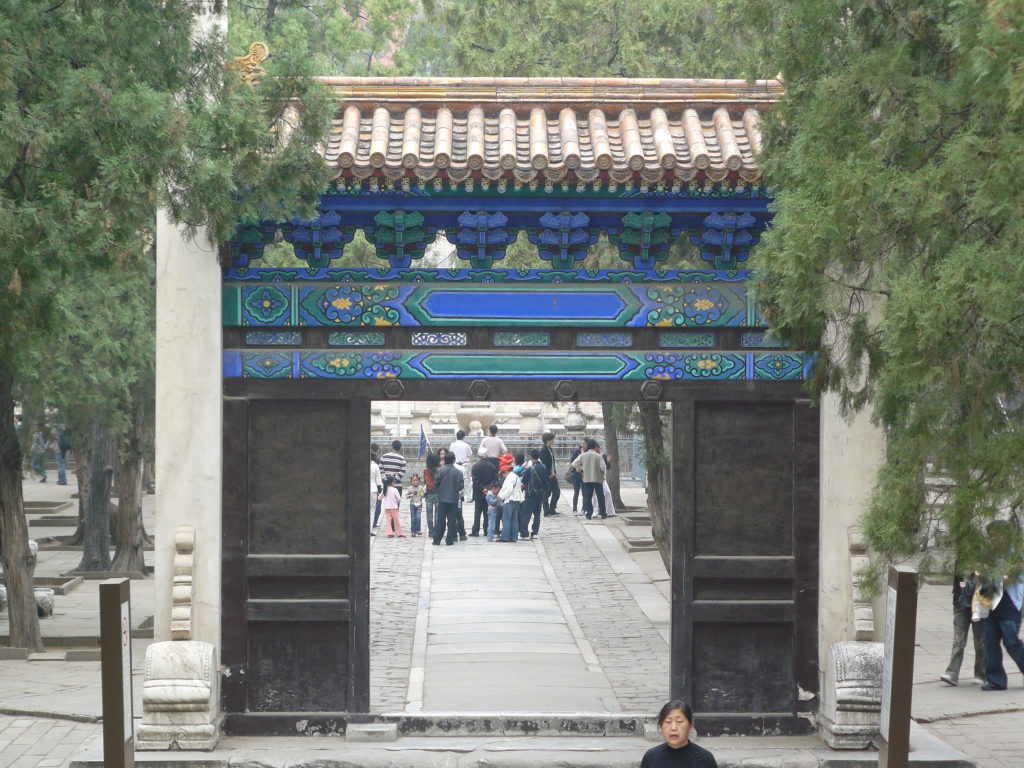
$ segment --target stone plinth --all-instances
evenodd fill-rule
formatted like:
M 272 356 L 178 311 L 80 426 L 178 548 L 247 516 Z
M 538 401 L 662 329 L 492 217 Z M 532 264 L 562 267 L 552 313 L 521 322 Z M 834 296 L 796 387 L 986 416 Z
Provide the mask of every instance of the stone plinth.
M 520 433 L 525 434 L 537 434 L 543 432 L 543 425 L 540 417 L 542 409 L 534 407 L 525 407 L 520 410 L 521 419 L 520 420 Z
M 146 652 L 143 691 L 143 719 L 136 736 L 136 749 L 141 750 L 211 750 L 216 746 L 220 735 L 220 718 L 218 713 L 219 689 L 214 647 L 208 643 L 197 641 L 167 641 L 150 644 Z
M 414 409 L 410 411 L 411 420 L 409 433 L 416 436 L 420 435 L 420 428 L 422 427 L 425 434 L 429 436 L 432 432 L 430 420 L 431 411 L 424 409 Z
M 832 749 L 867 749 L 880 733 L 880 716 L 884 647 L 882 643 L 852 641 L 832 644 L 827 655 L 822 696 L 822 709 L 819 715 L 819 724 L 822 736 Z

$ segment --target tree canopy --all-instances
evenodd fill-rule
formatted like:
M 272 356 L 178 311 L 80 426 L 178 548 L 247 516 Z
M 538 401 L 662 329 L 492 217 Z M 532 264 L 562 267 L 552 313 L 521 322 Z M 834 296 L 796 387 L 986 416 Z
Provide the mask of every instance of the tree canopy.
M 114 287 L 104 281 L 149 255 L 145 234 L 153 230 L 157 208 L 163 205 L 177 222 L 207 227 L 215 242 L 225 242 L 239 219 L 310 212 L 328 174 L 313 146 L 324 136 L 330 109 L 327 99 L 318 97 L 303 59 L 285 56 L 268 65 L 268 76 L 251 86 L 225 66 L 229 56 L 215 26 L 202 23 L 207 3 L 74 0 L 52 3 L 12 0 L 0 6 L 0 182 L 0 400 L 0 546 L 11 602 L 11 644 L 37 649 L 41 647 L 35 615 L 21 493 L 21 458 L 10 413 L 13 384 L 32 366 L 49 365 L 45 354 L 59 348 L 54 339 L 86 331 L 97 334 L 78 349 L 76 374 L 84 381 L 106 365 L 121 385 L 146 370 L 146 355 L 121 356 L 116 327 L 102 323 L 103 309 L 92 305 L 89 323 L 74 315 L 75 302 L 104 302 Z M 286 105 L 300 97 L 307 105 L 301 120 Z
M 768 306 L 772 325 L 797 345 L 820 355 L 812 389 L 837 393 L 847 410 L 869 406 L 887 436 L 888 451 L 863 528 L 875 550 L 889 559 L 914 553 L 930 500 L 925 483 L 926 464 L 949 485 L 939 512 L 949 529 L 951 550 L 964 564 L 1015 572 L 1020 570 L 1020 516 L 1024 490 L 1024 412 L 1019 403 L 1024 381 L 1024 277 L 1021 178 L 1024 171 L 1024 17 L 1020 3 L 997 0 L 985 3 L 926 0 L 905 1 L 767 0 L 757 6 L 786 88 L 786 101 L 771 113 L 765 129 L 764 172 L 776 195 L 774 224 L 759 246 L 760 299 Z M 985 531 L 993 520 L 1013 518 L 1017 548 L 1009 550 Z

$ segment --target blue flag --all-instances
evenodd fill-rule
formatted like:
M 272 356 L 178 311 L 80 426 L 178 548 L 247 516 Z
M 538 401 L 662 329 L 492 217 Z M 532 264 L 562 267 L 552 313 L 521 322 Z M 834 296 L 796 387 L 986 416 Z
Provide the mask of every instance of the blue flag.
M 419 449 L 418 458 L 422 459 L 424 455 L 430 451 L 429 444 L 426 437 L 423 425 L 421 424 L 420 432 Z

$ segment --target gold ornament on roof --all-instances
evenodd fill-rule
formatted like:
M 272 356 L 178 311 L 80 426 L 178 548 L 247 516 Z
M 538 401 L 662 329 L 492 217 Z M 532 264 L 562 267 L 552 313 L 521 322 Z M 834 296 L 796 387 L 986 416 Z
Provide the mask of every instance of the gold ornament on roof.
M 249 51 L 247 55 L 234 58 L 234 65 L 239 69 L 242 80 L 248 84 L 252 84 L 255 79 L 264 73 L 264 69 L 259 65 L 269 57 L 269 48 L 265 42 L 252 42 L 249 47 Z

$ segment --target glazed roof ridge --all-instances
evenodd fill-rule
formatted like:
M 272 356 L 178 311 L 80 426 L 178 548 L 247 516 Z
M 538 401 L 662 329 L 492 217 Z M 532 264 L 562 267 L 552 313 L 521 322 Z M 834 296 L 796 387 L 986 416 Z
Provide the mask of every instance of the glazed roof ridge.
M 778 101 L 785 91 L 779 79 L 760 79 L 752 81 L 737 79 L 534 77 L 364 77 L 330 76 L 315 78 L 319 83 L 332 89 L 337 97 L 349 102 L 362 101 L 382 103 L 425 102 L 480 102 L 557 104 L 586 103 L 617 105 L 624 102 L 661 104 L 667 106 L 680 103 L 695 105 L 713 104 L 728 105 L 732 104 L 769 105 Z
M 323 149 L 325 160 L 340 176 L 360 180 L 379 175 L 394 183 L 404 178 L 417 183 L 439 178 L 461 183 L 475 178 L 488 182 L 552 182 L 653 184 L 665 181 L 751 183 L 760 181 L 761 115 L 784 95 L 778 79 L 754 81 L 719 79 L 329 77 L 318 80 L 331 88 L 337 104 L 333 127 Z

